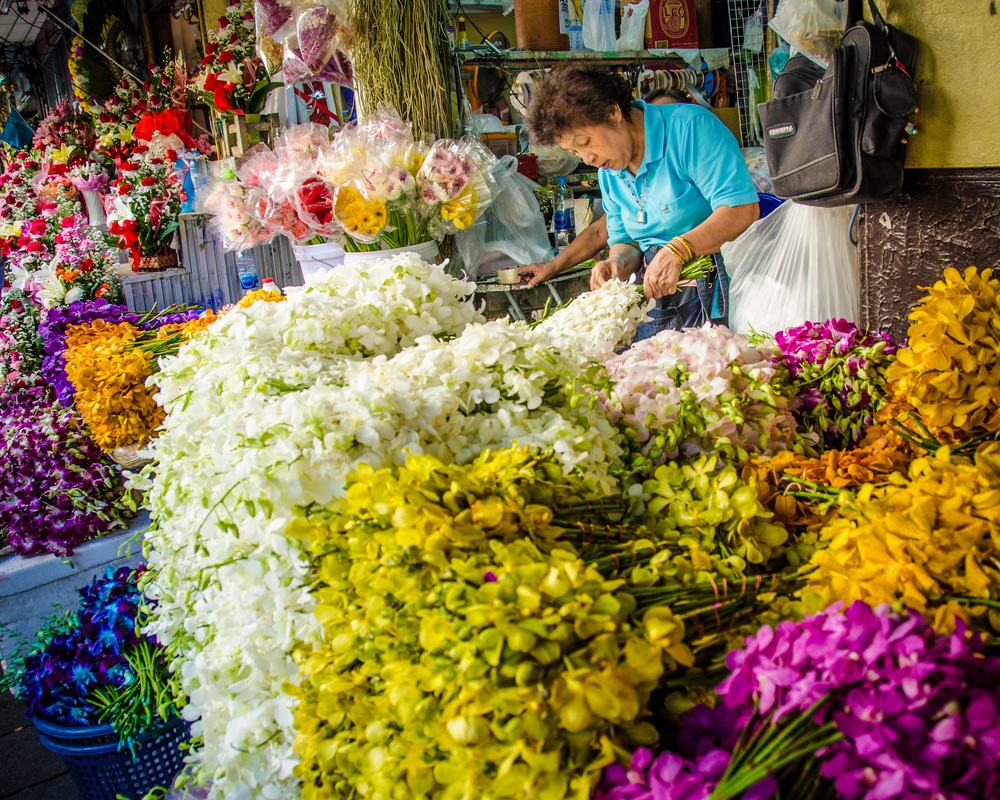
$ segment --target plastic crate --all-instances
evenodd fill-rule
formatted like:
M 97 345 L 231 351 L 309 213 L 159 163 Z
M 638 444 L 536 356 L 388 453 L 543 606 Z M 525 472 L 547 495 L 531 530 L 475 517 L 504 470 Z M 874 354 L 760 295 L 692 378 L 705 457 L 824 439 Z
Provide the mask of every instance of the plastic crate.
M 133 752 L 127 748 L 119 749 L 119 739 L 110 725 L 68 727 L 33 718 L 42 746 L 63 758 L 82 800 L 114 800 L 119 796 L 139 800 L 151 789 L 157 786 L 169 786 L 182 767 L 184 754 L 180 746 L 190 738 L 188 723 L 179 717 L 141 737 Z

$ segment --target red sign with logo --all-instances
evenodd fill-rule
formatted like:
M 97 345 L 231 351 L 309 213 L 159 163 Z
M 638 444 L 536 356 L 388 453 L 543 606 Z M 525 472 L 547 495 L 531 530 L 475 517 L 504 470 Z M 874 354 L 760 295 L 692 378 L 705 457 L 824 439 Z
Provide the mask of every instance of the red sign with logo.
M 649 14 L 647 18 L 645 42 L 647 48 L 668 49 L 695 49 L 699 48 L 697 25 L 694 0 L 650 0 Z

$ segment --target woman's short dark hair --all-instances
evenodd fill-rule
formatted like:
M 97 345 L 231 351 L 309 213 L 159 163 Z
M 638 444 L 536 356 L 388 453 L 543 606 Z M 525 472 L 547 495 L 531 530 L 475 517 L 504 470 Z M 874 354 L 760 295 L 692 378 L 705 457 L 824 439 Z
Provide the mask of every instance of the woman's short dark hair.
M 531 138 L 536 144 L 553 145 L 568 130 L 584 126 L 607 124 L 611 121 L 614 105 L 620 109 L 625 119 L 629 118 L 633 96 L 631 87 L 625 79 L 613 71 L 595 66 L 567 64 L 554 67 L 536 83 L 526 120 Z

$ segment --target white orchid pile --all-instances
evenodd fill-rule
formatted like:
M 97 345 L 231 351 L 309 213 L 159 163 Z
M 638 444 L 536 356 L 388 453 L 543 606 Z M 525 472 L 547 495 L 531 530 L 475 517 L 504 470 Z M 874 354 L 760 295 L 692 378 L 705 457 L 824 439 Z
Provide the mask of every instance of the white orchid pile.
M 537 330 L 562 349 L 578 352 L 599 360 L 608 359 L 617 350 L 632 342 L 640 325 L 648 319 L 647 312 L 655 305 L 654 301 L 645 301 L 641 287 L 632 280 L 628 282 L 614 279 L 605 283 L 597 290 L 582 295 L 557 310 L 538 324 Z
M 603 370 L 586 356 L 545 342 L 546 334 L 522 324 L 483 323 L 472 302 L 472 286 L 408 255 L 355 270 L 333 270 L 303 288 L 289 290 L 286 303 L 260 303 L 231 312 L 189 342 L 176 357 L 162 359 L 154 381 L 167 418 L 153 451 L 155 462 L 145 474 L 153 526 L 148 536 L 149 592 L 157 604 L 148 630 L 168 647 L 179 694 L 188 698 L 184 713 L 202 740 L 191 755 L 195 782 L 211 785 L 211 798 L 281 800 L 299 795 L 293 770 L 293 699 L 285 689 L 297 679 L 292 649 L 319 636 L 306 559 L 287 531 L 301 507 L 328 503 L 342 492 L 346 476 L 361 461 L 377 467 L 403 463 L 408 453 L 429 453 L 452 463 L 467 463 L 485 449 L 518 443 L 553 451 L 565 470 L 580 475 L 596 496 L 615 488 L 614 468 L 621 463 L 623 439 L 594 401 L 581 397 L 584 384 L 593 388 L 603 379 Z

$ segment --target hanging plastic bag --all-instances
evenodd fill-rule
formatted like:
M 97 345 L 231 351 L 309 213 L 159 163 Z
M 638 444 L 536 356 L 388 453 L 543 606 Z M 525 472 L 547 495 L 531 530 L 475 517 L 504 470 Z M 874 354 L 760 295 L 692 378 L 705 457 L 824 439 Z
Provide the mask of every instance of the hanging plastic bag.
M 825 208 L 802 205 L 787 201 L 765 218 L 758 221 L 733 242 L 722 247 L 722 254 L 730 279 L 730 327 L 737 332 L 764 331 L 771 333 L 806 322 L 840 318 L 856 321 L 858 314 L 857 254 L 848 234 L 854 207 Z
M 794 48 L 825 68 L 828 64 L 832 52 L 840 43 L 845 27 L 848 2 L 841 0 L 782 0 L 774 16 L 768 23 L 771 28 Z
M 455 241 L 467 274 L 472 278 L 480 277 L 504 266 L 537 262 L 548 258 L 550 251 L 547 229 L 534 192 L 538 185 L 517 172 L 517 159 L 507 156 L 499 160 L 492 171 L 498 189 L 493 201 L 480 221 L 456 234 Z
M 611 0 L 586 0 L 584 8 L 583 31 L 584 45 L 591 50 L 601 52 L 610 52 L 615 51 L 616 43 L 614 17 L 614 7 Z
M 763 2 L 752 15 L 744 23 L 743 49 L 753 53 L 760 53 L 764 47 Z
M 616 47 L 618 52 L 633 51 L 639 51 L 644 49 L 644 42 L 646 18 L 649 10 L 649 0 L 639 0 L 639 2 L 623 3 L 621 13 L 620 35 L 617 40 Z

